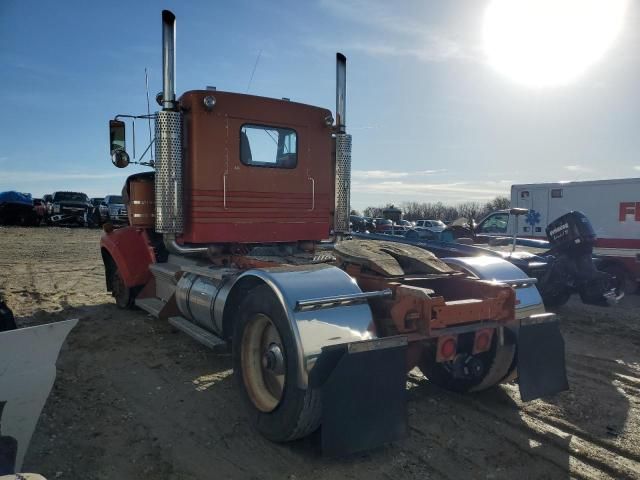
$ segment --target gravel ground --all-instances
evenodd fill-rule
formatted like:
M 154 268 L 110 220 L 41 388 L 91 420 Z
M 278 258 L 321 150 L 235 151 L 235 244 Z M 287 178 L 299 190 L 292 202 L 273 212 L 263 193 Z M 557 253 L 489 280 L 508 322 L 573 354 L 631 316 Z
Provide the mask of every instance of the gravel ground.
M 502 386 L 491 391 L 464 396 L 442 391 L 417 374 L 409 376 L 409 437 L 400 442 L 346 459 L 327 459 L 320 456 L 317 436 L 284 445 L 269 443 L 251 429 L 232 382 L 230 356 L 213 353 L 141 311 L 119 311 L 106 291 L 98 246 L 100 232 L 82 229 L 42 228 L 0 228 L 0 285 L 21 327 L 76 317 L 81 320 L 66 342 L 58 362 L 58 376 L 35 433 L 24 467 L 53 479 L 121 479 L 270 478 L 287 479 L 522 478 L 640 478 L 640 296 L 631 295 L 615 308 L 587 307 L 574 300 L 559 311 L 566 343 L 570 390 L 550 399 L 521 404 L 514 385 Z

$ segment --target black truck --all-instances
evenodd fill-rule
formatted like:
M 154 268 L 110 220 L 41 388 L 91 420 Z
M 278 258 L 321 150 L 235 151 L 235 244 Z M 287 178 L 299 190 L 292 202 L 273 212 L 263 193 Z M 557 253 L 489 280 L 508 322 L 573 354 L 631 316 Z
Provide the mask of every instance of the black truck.
M 53 192 L 51 203 L 50 210 L 46 219 L 47 224 L 52 225 L 74 225 L 87 226 L 88 222 L 88 216 L 93 208 L 87 195 L 83 193 L 66 191 Z

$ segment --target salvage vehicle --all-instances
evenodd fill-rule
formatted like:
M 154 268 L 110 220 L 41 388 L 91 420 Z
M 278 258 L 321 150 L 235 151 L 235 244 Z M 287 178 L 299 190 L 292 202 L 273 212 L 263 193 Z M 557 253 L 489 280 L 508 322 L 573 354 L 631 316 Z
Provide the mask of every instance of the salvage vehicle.
M 457 225 L 449 226 L 435 238 L 431 238 L 423 232 L 415 230 L 407 232 L 404 238 L 395 240 L 425 248 L 441 258 L 447 258 L 447 262 L 467 270 L 463 258 L 492 256 L 509 261 L 531 277 L 537 279 L 537 287 L 547 308 L 556 308 L 565 304 L 574 292 L 579 295 L 583 303 L 604 306 L 616 304 L 624 295 L 624 289 L 616 277 L 605 271 L 600 270 L 600 259 L 592 253 L 596 240 L 596 235 L 588 219 L 579 212 L 571 212 L 548 224 L 549 241 L 532 240 L 515 237 L 490 237 L 482 234 L 496 226 L 501 227 L 505 222 L 502 215 L 496 216 L 485 230 L 466 226 Z M 505 212 L 504 218 L 510 216 L 517 217 L 528 214 L 526 209 L 512 209 Z M 515 249 L 517 245 L 521 246 L 520 250 Z M 487 225 L 482 222 L 478 225 Z
M 34 206 L 31 194 L 24 193 L 13 191 L 7 191 L 5 192 L 0 192 L 0 225 L 8 225 L 31 226 L 37 225 L 38 219 Z
M 45 216 L 45 222 L 47 218 L 51 213 L 53 196 L 52 194 L 44 194 L 42 198 L 43 200 Z
M 356 215 L 350 215 L 350 226 L 351 230 L 360 232 L 364 232 L 367 231 L 367 227 L 368 227 L 365 217 L 361 217 Z
M 100 205 L 104 202 L 104 198 L 102 197 L 93 197 L 89 199 L 90 204 L 95 208 L 100 207 Z
M 37 219 L 37 223 L 38 225 L 44 220 L 46 213 L 46 207 L 45 203 L 42 199 L 38 198 L 34 198 L 33 201 L 33 208 L 35 212 Z
M 102 222 L 109 222 L 115 224 L 122 224 L 128 222 L 128 215 L 126 206 L 121 195 L 107 195 L 100 204 L 100 214 Z
M 524 208 L 528 210 L 525 220 L 516 225 L 513 217 L 506 216 L 504 211 L 491 213 L 477 226 L 483 233 L 493 236 L 507 235 L 512 236 L 516 232 L 519 237 L 537 239 L 546 239 L 546 231 L 552 220 L 572 211 L 579 211 L 588 217 L 597 236 L 594 246 L 594 252 L 599 258 L 599 268 L 614 275 L 622 281 L 627 292 L 637 291 L 640 284 L 640 178 L 617 179 L 511 185 L 511 208 Z M 501 215 L 501 222 L 507 222 L 499 231 L 491 232 L 488 226 Z
M 86 218 L 86 223 L 89 228 L 97 228 L 102 226 L 103 222 L 100 211 L 101 205 L 104 201 L 104 197 L 93 197 L 89 199 L 90 207 L 87 211 Z
M 79 192 L 61 191 L 53 192 L 51 203 L 51 211 L 46 220 L 49 225 L 78 225 L 87 226 L 87 215 L 91 208 L 91 204 L 87 195 Z
M 351 136 L 346 133 L 346 57 L 337 53 L 336 121 L 329 110 L 296 102 L 214 90 L 192 90 L 175 97 L 175 15 L 165 10 L 162 14 L 163 52 L 163 91 L 157 98 L 163 109 L 155 114 L 154 171 L 128 177 L 124 190 L 131 226 L 106 230 L 100 241 L 107 288 L 120 308 L 138 307 L 214 349 L 231 343 L 235 383 L 256 429 L 271 441 L 287 441 L 306 436 L 322 425 L 321 441 L 324 453 L 340 454 L 371 448 L 407 434 L 406 401 L 406 372 L 418 365 L 432 382 L 457 391 L 481 390 L 518 377 L 523 401 L 567 389 L 563 343 L 554 314 L 546 313 L 532 279 L 503 259 L 490 259 L 474 279 L 422 249 L 390 242 L 349 239 Z M 109 122 L 111 161 L 117 167 L 125 167 L 132 161 L 126 149 L 126 121 L 147 120 L 150 115 L 118 115 Z
M 426 220 L 422 219 L 416 221 L 416 227 L 420 227 L 425 228 L 437 233 L 442 232 L 446 227 L 445 223 L 440 220 Z
M 410 229 L 404 234 L 404 238 L 408 240 L 412 240 L 416 241 L 421 240 L 439 240 L 439 234 L 429 229 L 422 227 L 417 227 Z

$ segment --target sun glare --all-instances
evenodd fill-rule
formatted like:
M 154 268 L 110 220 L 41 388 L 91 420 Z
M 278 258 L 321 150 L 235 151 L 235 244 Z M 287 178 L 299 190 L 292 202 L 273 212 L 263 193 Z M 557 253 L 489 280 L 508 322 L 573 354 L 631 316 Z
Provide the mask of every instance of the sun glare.
M 567 84 L 574 80 L 604 55 L 621 30 L 628 0 L 493 0 L 486 9 L 483 27 L 484 49 L 492 66 L 519 83 L 535 87 L 545 87 Z

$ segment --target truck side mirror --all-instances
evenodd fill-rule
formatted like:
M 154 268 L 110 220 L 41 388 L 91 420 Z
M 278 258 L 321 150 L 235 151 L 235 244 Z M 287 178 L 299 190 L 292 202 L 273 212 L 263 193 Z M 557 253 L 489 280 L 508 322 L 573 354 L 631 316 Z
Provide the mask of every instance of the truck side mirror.
M 509 211 L 510 214 L 515 216 L 524 215 L 528 214 L 529 210 L 530 209 L 522 208 L 511 208 Z
M 117 150 L 126 151 L 126 137 L 125 124 L 123 121 L 115 120 L 110 120 L 109 124 L 110 134 L 110 154 Z
M 115 120 L 110 120 L 109 124 L 110 132 L 110 147 L 112 163 L 119 168 L 123 168 L 127 167 L 130 161 L 129 156 L 126 152 L 125 148 L 126 146 L 126 137 L 125 124 L 123 121 Z
M 118 168 L 124 168 L 128 166 L 130 162 L 129 155 L 123 150 L 114 150 L 111 155 L 112 159 L 112 163 Z

